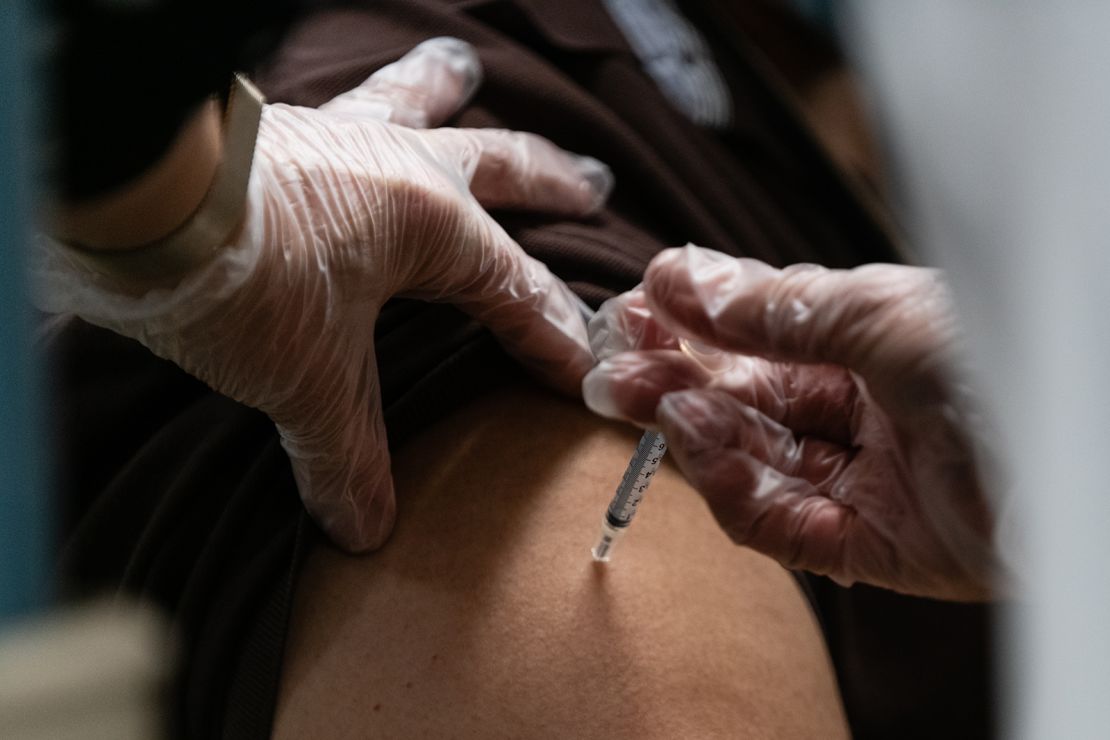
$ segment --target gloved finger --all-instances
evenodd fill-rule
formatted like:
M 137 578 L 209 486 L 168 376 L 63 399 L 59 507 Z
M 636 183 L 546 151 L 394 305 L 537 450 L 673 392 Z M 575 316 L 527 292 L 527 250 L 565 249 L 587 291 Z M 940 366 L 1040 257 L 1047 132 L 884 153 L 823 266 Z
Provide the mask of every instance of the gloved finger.
M 808 482 L 821 492 L 831 492 L 853 456 L 851 448 L 816 437 L 796 434 L 793 430 L 782 425 L 720 389 L 692 389 L 668 394 L 662 398 L 656 412 L 657 422 L 671 428 L 681 427 L 687 448 L 716 446 L 722 449 L 741 450 L 759 462 L 787 476 Z
M 582 301 L 541 262 L 527 255 L 495 220 L 476 206 L 463 242 L 455 245 L 450 258 L 442 251 L 433 254 L 424 266 L 418 282 L 411 285 L 404 295 L 427 300 L 446 300 L 458 306 L 489 328 L 507 351 L 547 383 L 569 395 L 580 396 L 582 378 L 595 362 L 589 348 Z
M 660 253 L 648 267 L 644 281 L 647 303 L 656 319 L 673 331 L 737 353 L 755 354 L 776 360 L 810 363 L 837 363 L 860 373 L 878 395 L 905 389 L 907 378 L 920 403 L 944 392 L 938 368 L 950 358 L 943 356 L 955 337 L 955 322 L 937 271 L 888 265 L 872 265 L 850 270 L 829 270 L 809 265 L 778 270 L 756 260 L 731 258 L 709 250 L 689 246 Z M 923 382 L 931 378 L 937 382 L 927 386 Z
M 470 44 L 455 38 L 439 37 L 421 43 L 397 61 L 380 69 L 359 85 L 322 105 L 319 109 L 334 114 L 384 121 L 412 128 L 426 128 L 440 125 L 465 105 L 481 84 L 482 68 L 476 52 Z
M 832 481 L 849 453 L 771 451 L 770 447 L 785 440 L 772 433 L 768 436 L 766 423 L 757 417 L 741 411 L 742 404 L 721 391 L 688 391 L 666 395 L 659 406 L 658 423 L 667 439 L 671 454 L 688 480 L 705 499 L 718 522 L 733 541 L 760 551 L 790 568 L 803 568 L 818 573 L 835 574 L 848 558 L 844 547 L 858 524 L 853 508 L 835 499 L 823 493 L 812 479 L 827 475 Z M 813 459 L 807 463 L 787 459 L 794 475 L 767 461 L 781 456 L 793 458 L 802 455 Z
M 789 428 L 797 436 L 813 436 L 843 445 L 852 445 L 858 431 L 864 404 L 857 379 L 845 368 L 837 365 L 785 363 L 775 362 L 758 357 L 745 356 L 725 374 L 715 380 L 714 387 L 721 389 L 775 422 Z
M 291 461 L 299 492 L 307 511 L 334 544 L 349 553 L 355 554 L 378 549 L 388 537 L 394 525 L 396 508 L 388 445 L 381 404 L 377 366 L 371 345 L 368 357 L 360 367 L 342 366 L 342 352 L 336 352 L 336 362 L 321 364 L 314 394 L 305 394 L 303 403 L 292 402 L 273 416 L 281 437 L 281 442 Z M 334 383 L 332 391 L 325 386 Z
M 778 363 L 756 357 L 733 355 L 727 372 L 714 373 L 684 352 L 656 350 L 622 353 L 603 360 L 589 372 L 583 382 L 583 396 L 587 406 L 600 415 L 627 420 L 642 426 L 654 426 L 657 406 L 664 394 L 694 388 L 712 388 L 723 391 L 777 423 L 789 428 L 795 436 L 808 435 L 845 445 L 852 444 L 862 411 L 859 387 L 849 372 L 840 366 Z
M 424 133 L 425 139 L 441 161 L 453 168 L 469 185 L 471 192 L 483 207 L 532 210 L 578 216 L 588 215 L 600 209 L 607 199 L 613 185 L 613 175 L 606 165 L 591 157 L 572 154 L 561 149 L 545 138 L 529 133 L 497 129 L 434 129 Z
M 601 416 L 629 421 L 642 427 L 654 427 L 656 420 L 656 408 L 665 394 L 685 389 L 707 387 L 713 379 L 703 367 L 679 351 L 671 350 L 645 350 L 618 354 L 602 360 L 586 374 L 582 386 L 583 398 L 588 408 Z
M 603 304 L 591 319 L 588 326 L 590 345 L 595 357 L 602 361 L 617 354 L 634 350 L 679 349 L 678 338 L 659 324 L 651 315 L 642 286 L 638 286 L 632 290 L 610 299 Z

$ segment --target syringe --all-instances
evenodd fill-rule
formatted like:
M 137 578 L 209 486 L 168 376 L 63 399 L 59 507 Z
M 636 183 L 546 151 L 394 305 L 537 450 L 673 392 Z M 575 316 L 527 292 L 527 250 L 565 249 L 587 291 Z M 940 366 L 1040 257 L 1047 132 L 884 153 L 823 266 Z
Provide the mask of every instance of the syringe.
M 608 562 L 616 542 L 629 525 L 666 452 L 666 440 L 661 432 L 646 431 L 642 437 L 603 519 L 600 540 L 592 551 L 595 561 Z M 707 371 L 713 374 L 722 374 L 736 367 L 738 358 L 715 348 L 680 338 L 679 345 L 682 352 L 697 362 Z
M 628 527 L 646 490 L 650 484 L 666 451 L 666 440 L 661 432 L 646 431 L 642 436 L 615 494 L 608 507 L 603 519 L 600 538 L 592 553 L 595 560 L 601 562 L 608 562 L 616 542 Z

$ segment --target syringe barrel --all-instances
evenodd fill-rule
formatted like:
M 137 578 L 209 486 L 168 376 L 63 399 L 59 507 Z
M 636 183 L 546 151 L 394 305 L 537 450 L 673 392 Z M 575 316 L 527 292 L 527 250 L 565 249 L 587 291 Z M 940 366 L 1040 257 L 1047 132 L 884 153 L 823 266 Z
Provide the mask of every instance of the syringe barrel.
M 614 528 L 628 527 L 643 496 L 658 468 L 665 453 L 666 443 L 662 433 L 649 431 L 643 434 L 614 496 L 606 512 L 606 521 Z

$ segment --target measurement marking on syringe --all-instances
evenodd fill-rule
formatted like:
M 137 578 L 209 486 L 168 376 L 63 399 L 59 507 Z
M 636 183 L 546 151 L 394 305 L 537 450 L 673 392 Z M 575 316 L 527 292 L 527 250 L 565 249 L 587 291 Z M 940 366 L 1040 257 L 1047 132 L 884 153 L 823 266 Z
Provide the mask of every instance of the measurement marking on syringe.
M 649 431 L 644 433 L 631 459 L 618 488 L 610 503 L 603 521 L 601 539 L 592 551 L 596 560 L 607 561 L 616 539 L 630 523 L 666 452 L 666 443 L 662 433 Z

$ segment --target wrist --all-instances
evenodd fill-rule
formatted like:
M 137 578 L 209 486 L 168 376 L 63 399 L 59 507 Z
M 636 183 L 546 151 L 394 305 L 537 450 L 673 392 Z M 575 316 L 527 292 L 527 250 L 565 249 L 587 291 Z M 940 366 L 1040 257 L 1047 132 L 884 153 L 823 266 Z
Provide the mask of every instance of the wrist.
M 53 209 L 49 216 L 50 230 L 56 238 L 92 250 L 109 252 L 132 249 L 162 239 L 180 227 L 200 206 L 212 184 L 222 157 L 221 114 L 217 100 L 211 99 L 202 104 L 187 120 L 166 154 L 135 180 L 116 192 L 79 204 L 63 204 Z
M 65 253 L 67 263 L 107 289 L 134 295 L 143 294 L 154 288 L 170 288 L 212 261 L 233 238 L 245 219 L 252 161 L 264 105 L 262 95 L 243 75 L 234 76 L 222 127 L 216 125 L 216 142 L 204 142 L 213 130 L 210 112 L 202 111 L 190 123 L 190 136 L 176 142 L 171 153 L 130 192 L 113 196 L 93 212 L 82 214 L 90 219 L 100 218 L 104 221 L 82 220 L 80 230 L 86 239 L 91 236 L 95 246 L 74 237 L 68 242 L 55 240 L 54 247 Z M 201 147 L 203 156 L 194 156 L 189 144 Z M 141 210 L 144 206 L 159 215 L 155 220 Z M 147 236 L 158 231 L 166 232 L 152 239 Z M 189 180 L 183 185 L 177 178 Z

